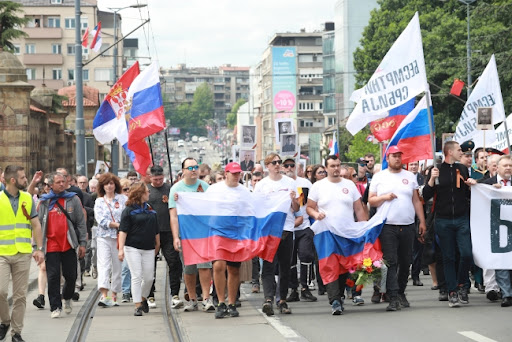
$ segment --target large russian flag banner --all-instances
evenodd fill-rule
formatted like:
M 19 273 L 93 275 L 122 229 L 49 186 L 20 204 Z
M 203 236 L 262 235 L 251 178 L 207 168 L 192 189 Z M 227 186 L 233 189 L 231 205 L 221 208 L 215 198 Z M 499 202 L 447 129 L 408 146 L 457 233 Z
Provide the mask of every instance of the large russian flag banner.
M 378 237 L 385 223 L 390 204 L 389 202 L 385 202 L 376 214 L 369 221 L 359 222 L 341 222 L 337 220 L 329 220 L 328 217 L 314 223 L 311 228 L 315 234 L 314 241 L 319 260 L 319 269 L 323 282 L 327 284 L 337 280 L 340 274 L 347 273 L 350 269 L 362 265 L 364 259 L 369 258 L 373 260 L 382 260 L 382 253 Z
M 276 252 L 280 242 L 287 213 L 290 209 L 291 200 L 288 192 L 278 192 L 269 194 L 249 193 L 245 196 L 234 199 L 221 193 L 180 193 L 177 203 L 177 208 L 181 241 L 183 252 L 184 264 L 189 265 L 217 260 L 223 260 L 237 262 L 249 260 L 257 256 L 271 262 Z
M 375 138 L 380 142 L 391 139 L 401 123 L 405 118 L 414 108 L 415 98 L 413 98 L 401 106 L 391 109 L 389 112 L 389 116 L 385 118 L 370 122 L 370 129 Z

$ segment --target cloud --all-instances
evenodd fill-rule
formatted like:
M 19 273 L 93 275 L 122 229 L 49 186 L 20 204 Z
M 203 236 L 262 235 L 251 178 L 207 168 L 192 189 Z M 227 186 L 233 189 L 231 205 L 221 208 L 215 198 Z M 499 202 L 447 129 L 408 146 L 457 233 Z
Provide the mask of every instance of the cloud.
M 139 37 L 139 56 L 148 56 L 147 45 L 149 44 L 152 58 L 159 58 L 159 66 L 168 67 L 184 62 L 191 66 L 216 66 L 229 63 L 240 66 L 251 66 L 258 62 L 270 39 L 276 32 L 296 32 L 305 27 L 307 31 L 320 30 L 323 23 L 333 21 L 335 0 L 319 0 L 315 1 L 305 0 L 220 0 L 212 1 L 196 0 L 180 1 L 158 0 L 133 0 L 129 3 L 148 3 L 148 7 L 140 9 L 143 18 L 151 17 L 152 36 L 148 26 L 144 25 L 146 30 L 140 29 L 130 37 Z M 141 23 L 139 9 L 126 9 L 120 12 L 123 17 L 123 34 L 128 33 Z M 124 0 L 99 0 L 99 7 L 124 7 L 128 3 Z

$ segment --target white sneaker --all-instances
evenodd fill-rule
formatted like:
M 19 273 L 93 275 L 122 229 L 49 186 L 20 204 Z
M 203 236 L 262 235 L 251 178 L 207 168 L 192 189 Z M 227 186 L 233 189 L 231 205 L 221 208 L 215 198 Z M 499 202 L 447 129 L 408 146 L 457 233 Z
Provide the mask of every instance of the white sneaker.
M 61 316 L 61 309 L 57 309 L 51 312 L 51 318 L 53 319 L 62 317 Z
M 171 308 L 176 309 L 182 308 L 184 305 L 183 301 L 178 298 L 180 297 L 176 295 L 172 297 Z
M 188 302 L 187 305 L 184 306 L 184 311 L 189 312 L 194 311 L 198 311 L 198 304 L 196 300 L 192 300 Z
M 98 306 L 106 308 L 107 307 L 112 307 L 113 305 L 112 299 L 109 297 L 101 297 L 98 303 Z
M 156 308 L 156 303 L 154 297 L 150 297 L 149 299 L 148 297 L 148 307 L 151 308 Z
M 64 311 L 66 314 L 70 314 L 72 311 L 72 304 L 70 299 L 66 300 L 64 300 Z
M 207 298 L 208 299 L 203 300 L 202 305 L 203 306 L 202 310 L 205 312 L 213 312 L 215 311 L 215 307 L 214 305 L 211 297 Z

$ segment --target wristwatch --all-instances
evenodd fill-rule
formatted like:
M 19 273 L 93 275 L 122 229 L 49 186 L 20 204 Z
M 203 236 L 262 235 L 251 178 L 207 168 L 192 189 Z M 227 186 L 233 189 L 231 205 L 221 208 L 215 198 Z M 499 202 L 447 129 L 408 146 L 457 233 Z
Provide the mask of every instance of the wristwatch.
M 37 251 L 43 251 L 43 247 L 41 246 L 42 247 L 38 247 L 35 245 L 31 246 L 33 247 L 33 251 L 39 250 Z

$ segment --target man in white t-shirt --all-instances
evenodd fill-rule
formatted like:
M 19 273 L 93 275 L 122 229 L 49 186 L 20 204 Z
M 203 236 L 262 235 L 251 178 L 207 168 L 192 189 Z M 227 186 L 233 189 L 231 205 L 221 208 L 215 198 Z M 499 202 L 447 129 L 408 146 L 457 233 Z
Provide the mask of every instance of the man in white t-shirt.
M 282 161 L 279 155 L 275 153 L 270 153 L 264 160 L 265 165 L 268 169 L 269 175 L 255 185 L 254 192 L 268 193 L 284 191 L 289 193 L 292 200 L 290 209 L 287 215 L 281 240 L 273 262 L 264 261 L 262 271 L 262 279 L 264 290 L 265 301 L 261 310 L 268 316 L 274 315 L 273 303 L 276 290 L 275 271 L 275 267 L 279 261 L 279 289 L 280 299 L 278 306 L 280 313 L 285 314 L 292 314 L 288 306 L 286 300 L 288 291 L 290 272 L 290 264 L 292 256 L 293 242 L 293 233 L 295 222 L 295 218 L 294 213 L 300 209 L 296 196 L 296 191 L 297 187 L 294 180 L 280 173 Z
M 418 192 L 418 185 L 416 176 L 411 172 L 402 169 L 402 151 L 396 146 L 392 146 L 387 150 L 386 157 L 388 164 L 388 169 L 381 171 L 374 176 L 370 185 L 369 198 L 369 204 L 378 209 L 386 201 L 393 201 L 388 214 L 386 222 L 379 237 L 381 243 L 384 261 L 388 262 L 388 269 L 386 281 L 387 293 L 390 302 L 386 311 L 396 311 L 404 307 L 409 307 L 410 305 L 405 295 L 405 291 L 409 275 L 409 269 L 412 262 L 412 246 L 416 234 L 415 227 L 415 213 L 419 220 L 419 238 L 421 243 L 426 229 L 423 207 Z
M 284 159 L 282 166 L 283 170 L 287 176 L 295 180 L 299 196 L 300 214 L 303 218 L 303 222 L 294 229 L 294 239 L 292 257 L 290 272 L 290 287 L 292 290 L 286 301 L 290 302 L 303 300 L 312 302 L 318 299 L 311 294 L 308 285 L 310 283 L 313 267 L 314 255 L 315 257 L 313 238 L 314 234 L 310 227 L 309 215 L 305 212 L 305 205 L 307 201 L 307 196 L 312 185 L 310 181 L 304 178 L 297 177 L 296 172 L 297 163 L 293 157 L 289 156 Z M 299 296 L 298 288 L 299 284 L 297 274 L 297 257 L 300 261 L 300 280 L 301 290 Z
M 236 308 L 236 301 L 239 284 L 239 270 L 242 262 L 236 262 L 221 260 L 215 260 L 213 263 L 213 276 L 219 302 L 216 309 L 215 318 L 222 318 L 227 316 L 234 317 L 238 317 L 239 313 Z M 214 184 L 207 189 L 206 193 L 220 193 L 224 194 L 234 202 L 237 202 L 239 198 L 245 198 L 249 193 L 248 189 L 239 183 L 241 172 L 241 166 L 235 162 L 231 162 L 225 166 L 225 181 Z M 228 305 L 225 304 L 225 297 L 226 279 L 228 290 Z M 227 271 L 227 280 L 226 277 L 226 269 Z
M 307 210 L 308 215 L 316 220 L 327 220 L 330 226 L 337 226 L 339 222 L 354 222 L 354 212 L 358 221 L 368 221 L 368 215 L 362 204 L 360 198 L 361 196 L 354 183 L 340 176 L 341 167 L 341 163 L 337 156 L 331 155 L 327 157 L 325 164 L 328 176 L 321 180 L 314 183 L 308 195 Z M 326 284 L 327 295 L 332 308 L 332 315 L 341 315 L 344 310 L 343 305 L 345 288 L 348 272 L 340 275 L 337 281 Z

